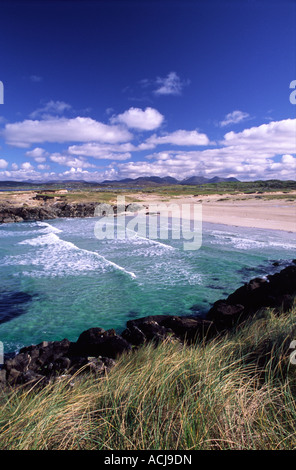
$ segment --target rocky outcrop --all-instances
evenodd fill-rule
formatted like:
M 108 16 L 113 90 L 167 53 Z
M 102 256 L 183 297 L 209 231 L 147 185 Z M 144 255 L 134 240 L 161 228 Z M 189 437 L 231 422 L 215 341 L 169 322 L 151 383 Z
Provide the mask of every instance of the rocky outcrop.
M 61 375 L 78 376 L 85 371 L 91 372 L 99 376 L 106 374 L 115 363 L 116 358 L 122 354 L 130 351 L 150 341 L 157 343 L 164 341 L 194 342 L 198 340 L 205 341 L 223 333 L 255 313 L 262 307 L 276 307 L 279 313 L 290 308 L 296 294 L 296 265 L 294 264 L 273 275 L 268 276 L 264 279 L 256 278 L 242 286 L 226 298 L 215 302 L 205 318 L 162 315 L 154 315 L 136 319 L 127 322 L 125 330 L 119 335 L 112 329 L 106 331 L 100 327 L 91 328 L 81 333 L 76 342 L 70 342 L 67 338 L 60 341 L 46 342 L 22 348 L 15 356 L 6 360 L 3 368 L 0 372 L 0 385 L 37 384 L 42 386 L 50 381 L 57 380 Z
M 37 221 L 65 217 L 93 217 L 98 203 L 93 202 L 87 203 L 78 203 L 57 202 L 53 203 L 47 203 L 37 206 L 31 206 L 24 204 L 20 206 L 15 206 L 7 204 L 0 204 L 0 223 L 8 223 L 28 221 Z
M 131 350 L 131 345 L 121 336 L 116 334 L 115 330 L 113 329 L 106 331 L 101 328 L 91 328 L 91 329 L 84 331 L 79 337 L 76 343 L 74 343 L 70 349 L 70 354 L 76 356 L 106 356 L 114 359 L 123 352 Z
M 169 315 L 158 315 L 156 316 L 151 316 L 129 321 L 127 323 L 127 327 L 122 333 L 122 337 L 131 343 L 137 346 L 149 341 L 153 341 L 160 342 L 169 338 L 176 339 L 182 341 L 193 341 L 203 337 L 211 338 L 217 331 L 213 322 L 200 318 L 171 316 Z
M 70 342 L 67 338 L 60 341 L 47 342 L 45 341 L 37 345 L 32 345 L 21 349 L 20 352 L 13 357 L 6 360 L 0 375 L 0 382 L 10 385 L 15 385 L 31 383 L 44 385 L 65 374 L 69 376 L 75 374 L 79 371 L 83 372 L 88 371 L 100 375 L 105 374 L 115 363 L 112 357 L 105 357 L 98 354 L 100 350 L 93 348 L 98 344 L 96 331 L 89 332 L 92 330 L 100 330 L 99 336 L 105 335 L 104 347 L 107 352 L 111 352 L 110 356 L 114 357 L 123 352 L 123 348 L 118 346 L 114 340 L 118 336 L 111 334 L 109 336 L 114 339 L 109 344 L 109 350 L 107 348 L 109 333 L 101 329 L 92 329 L 82 333 L 81 337 L 89 340 L 87 345 L 84 344 L 84 340 L 76 343 Z M 91 356 L 88 352 L 94 352 L 96 356 Z
M 38 221 L 47 220 L 58 218 L 67 218 L 103 216 L 109 213 L 111 208 L 115 215 L 124 212 L 128 214 L 137 212 L 145 209 L 145 206 L 139 204 L 133 203 L 120 207 L 104 203 L 89 202 L 75 203 L 69 203 L 65 201 L 57 202 L 59 201 L 52 202 L 53 196 L 48 196 L 38 195 L 33 199 L 45 201 L 40 205 L 32 205 L 24 204 L 20 206 L 12 205 L 8 203 L 4 203 L 0 204 L 0 223 L 9 223 L 29 221 Z
M 292 306 L 294 298 L 296 294 L 296 265 L 294 264 L 273 275 L 269 275 L 265 278 L 256 278 L 247 283 L 239 288 L 225 299 L 216 301 L 210 310 L 207 315 L 207 319 L 214 322 L 219 331 L 230 328 L 239 321 L 241 321 L 254 314 L 261 308 L 268 307 L 287 310 Z

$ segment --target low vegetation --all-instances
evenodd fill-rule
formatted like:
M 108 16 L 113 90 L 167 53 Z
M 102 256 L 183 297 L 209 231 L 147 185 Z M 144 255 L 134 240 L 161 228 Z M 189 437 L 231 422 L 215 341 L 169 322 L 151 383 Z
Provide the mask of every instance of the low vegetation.
M 291 193 L 296 191 L 296 181 L 288 181 L 272 180 L 260 181 L 248 182 L 232 181 L 194 185 L 168 184 L 158 184 L 149 182 L 143 183 L 115 183 L 102 185 L 94 183 L 75 182 L 65 183 L 50 183 L 39 185 L 27 184 L 20 187 L 14 187 L 19 191 L 13 191 L 13 187 L 9 188 L 8 183 L 4 185 L 0 181 L 0 190 L 6 189 L 0 193 L 0 201 L 7 200 L 14 195 L 21 195 L 22 191 L 38 190 L 44 196 L 53 197 L 56 190 L 67 189 L 67 194 L 60 195 L 56 195 L 59 199 L 68 202 L 100 202 L 113 203 L 117 195 L 125 195 L 127 202 L 137 202 L 141 194 L 155 194 L 167 198 L 171 198 L 179 196 L 202 196 L 218 194 L 222 197 L 225 195 L 240 195 L 253 196 L 265 198 L 277 198 L 281 197 L 295 200 L 295 194 Z M 285 193 L 281 195 L 275 193 L 278 192 Z M 11 192 L 6 190 L 11 188 Z
M 97 378 L 93 375 L 65 378 L 41 389 L 29 387 L 2 391 L 0 398 L 0 449 L 98 449 L 113 450 L 170 449 L 187 450 L 262 449 L 296 449 L 295 421 L 296 417 L 296 366 L 290 360 L 290 342 L 296 337 L 296 304 L 290 311 L 279 315 L 271 309 L 258 312 L 256 316 L 225 336 L 192 345 L 185 345 L 172 341 L 167 341 L 157 346 L 148 344 L 131 353 L 121 356 L 106 377 Z

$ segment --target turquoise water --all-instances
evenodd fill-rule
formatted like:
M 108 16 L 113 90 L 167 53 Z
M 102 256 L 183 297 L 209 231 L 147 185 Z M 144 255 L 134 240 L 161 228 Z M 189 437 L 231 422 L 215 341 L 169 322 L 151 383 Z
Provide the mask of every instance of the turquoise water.
M 1 247 L 0 252 L 1 271 L 0 296 L 0 339 L 4 344 L 5 352 L 14 352 L 24 345 L 35 344 L 45 340 L 59 340 L 66 337 L 74 342 L 82 331 L 90 327 L 115 328 L 118 333 L 125 328 L 126 321 L 146 315 L 165 314 L 187 315 L 193 313 L 192 306 L 199 315 L 204 315 L 213 302 L 228 295 L 242 284 L 253 277 L 275 272 L 281 269 L 296 256 L 296 245 L 295 234 L 287 232 L 245 228 L 203 223 L 202 244 L 200 250 L 184 251 L 182 240 L 150 240 L 144 237 L 109 240 L 98 240 L 94 234 L 95 218 L 80 219 L 76 218 L 17 224 L 3 224 L 0 228 Z M 280 266 L 274 268 L 273 261 L 280 261 Z

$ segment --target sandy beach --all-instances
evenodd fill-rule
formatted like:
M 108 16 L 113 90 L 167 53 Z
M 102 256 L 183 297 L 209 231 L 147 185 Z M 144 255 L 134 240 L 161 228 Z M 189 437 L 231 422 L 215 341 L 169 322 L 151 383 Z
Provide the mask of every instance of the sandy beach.
M 260 195 L 232 194 L 197 195 L 179 196 L 169 198 L 156 193 L 135 193 L 125 194 L 127 201 L 135 201 L 136 204 L 143 204 L 145 207 L 144 211 L 147 213 L 153 204 L 178 205 L 179 208 L 182 204 L 198 205 L 202 205 L 202 220 L 206 222 L 245 227 L 250 227 L 266 229 L 282 230 L 296 233 L 296 202 L 295 198 L 296 190 L 287 194 L 280 192 L 264 193 Z M 1 194 L 1 201 L 15 207 L 25 205 L 29 207 L 47 207 L 60 199 L 58 193 L 52 202 L 46 202 L 34 199 L 37 193 L 33 191 L 10 195 Z M 117 201 L 114 196 L 114 200 L 109 202 L 116 205 Z M 83 203 L 83 200 L 78 201 Z
M 289 193 L 283 198 L 283 193 L 273 193 L 273 197 L 277 195 L 279 199 L 275 198 L 270 200 L 246 195 L 220 195 L 177 197 L 168 200 L 155 195 L 148 195 L 138 194 L 137 197 L 143 204 L 148 205 L 153 203 L 162 202 L 166 204 L 202 204 L 202 221 L 235 226 L 282 230 L 296 233 L 296 201 L 289 198 Z

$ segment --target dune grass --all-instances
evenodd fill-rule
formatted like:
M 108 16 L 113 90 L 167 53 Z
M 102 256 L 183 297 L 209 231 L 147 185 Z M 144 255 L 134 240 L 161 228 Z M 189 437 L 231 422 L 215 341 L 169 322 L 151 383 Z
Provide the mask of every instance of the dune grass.
M 236 331 L 206 343 L 201 342 L 193 345 L 184 345 L 170 340 L 157 346 L 149 344 L 118 359 L 116 366 L 103 378 L 80 374 L 76 377 L 66 377 L 41 389 L 35 387 L 2 391 L 0 398 L 0 449 L 67 450 L 81 449 L 128 450 L 193 450 L 296 449 L 295 423 L 296 419 L 296 366 L 289 362 L 289 346 L 292 339 L 296 339 L 296 305 L 291 311 L 280 315 L 271 310 L 259 312 L 255 318 L 238 327 Z

